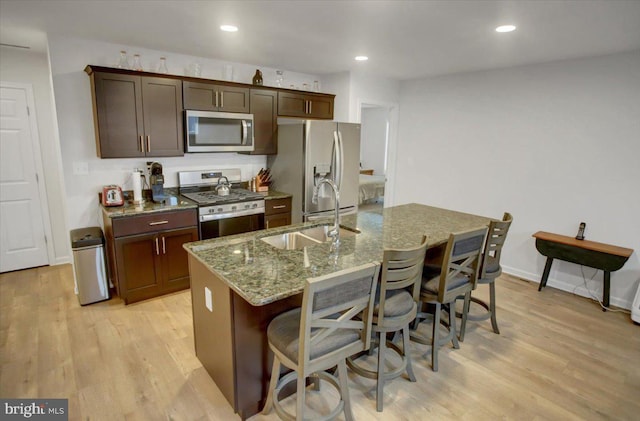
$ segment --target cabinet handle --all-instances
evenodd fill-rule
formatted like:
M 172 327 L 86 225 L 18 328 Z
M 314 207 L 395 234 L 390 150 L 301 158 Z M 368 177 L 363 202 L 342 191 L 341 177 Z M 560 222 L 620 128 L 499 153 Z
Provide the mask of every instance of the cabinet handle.
M 309 101 L 305 100 L 305 114 L 308 114 L 308 102 Z
M 310 99 L 309 104 L 309 114 L 313 113 L 312 112 L 312 102 Z
M 277 205 L 272 207 L 274 208 L 272 209 L 281 209 L 286 208 L 286 205 Z
M 224 92 L 220 92 L 220 100 L 221 98 L 220 108 L 224 108 Z
M 163 235 L 162 240 L 162 250 L 163 254 L 166 254 L 165 237 Z
M 150 222 L 149 225 L 151 226 L 167 224 L 170 222 L 166 220 L 162 220 L 164 221 Z
M 156 253 L 157 255 L 161 254 L 159 252 L 159 247 L 158 238 L 156 237 L 155 239 Z
M 150 152 L 151 150 L 151 146 L 150 135 L 147 135 L 147 152 Z
M 139 144 L 140 148 L 140 152 L 144 152 L 143 137 L 143 135 L 140 135 L 139 140 L 140 140 Z
M 265 225 L 266 225 L 265 228 L 268 229 L 269 227 L 269 220 L 266 220 Z
M 218 103 L 218 91 L 215 91 L 215 107 L 217 108 L 219 106 Z

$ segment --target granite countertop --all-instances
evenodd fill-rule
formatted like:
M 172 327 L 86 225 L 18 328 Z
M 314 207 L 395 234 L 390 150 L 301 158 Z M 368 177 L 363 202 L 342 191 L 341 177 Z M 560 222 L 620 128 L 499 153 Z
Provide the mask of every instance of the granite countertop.
M 260 306 L 303 292 L 305 278 L 324 275 L 370 262 L 381 262 L 385 248 L 408 248 L 420 243 L 423 235 L 427 235 L 429 248 L 445 243 L 450 233 L 488 225 L 491 219 L 484 217 L 417 204 L 408 204 L 385 209 L 381 212 L 366 212 L 345 216 L 341 220 L 341 226 L 360 233 L 354 236 L 342 236 L 340 246 L 335 249 L 330 242 L 314 245 L 301 250 L 280 250 L 259 239 L 264 237 L 298 230 L 332 222 L 332 218 L 214 239 L 190 243 L 183 246 L 190 254 L 204 264 L 232 289 L 252 305 Z
M 146 190 L 143 193 L 144 200 L 142 204 L 137 205 L 133 203 L 130 191 L 124 192 L 125 203 L 121 206 L 111 207 L 106 207 L 101 205 L 104 213 L 111 218 L 127 217 L 160 212 L 175 211 L 189 209 L 195 209 L 199 206 L 194 202 L 178 194 L 177 188 L 165 188 L 165 194 L 167 197 L 163 203 L 156 203 L 151 200 L 150 191 Z
M 273 190 L 270 190 L 267 192 L 260 193 L 265 196 L 265 200 L 269 200 L 285 198 L 292 197 L 292 195 L 288 193 L 281 192 Z
M 108 217 L 113 218 L 126 217 L 159 212 L 174 211 L 197 208 L 199 206 L 194 202 L 186 197 L 179 195 L 178 188 L 165 188 L 165 192 L 167 199 L 162 203 L 156 203 L 151 200 L 150 191 L 145 190 L 143 195 L 145 199 L 143 203 L 139 205 L 135 205 L 132 200 L 130 191 L 124 192 L 125 200 L 125 204 L 121 206 L 109 207 L 102 206 L 103 211 Z M 292 194 L 271 190 L 267 192 L 261 193 L 266 200 L 278 199 L 292 197 Z

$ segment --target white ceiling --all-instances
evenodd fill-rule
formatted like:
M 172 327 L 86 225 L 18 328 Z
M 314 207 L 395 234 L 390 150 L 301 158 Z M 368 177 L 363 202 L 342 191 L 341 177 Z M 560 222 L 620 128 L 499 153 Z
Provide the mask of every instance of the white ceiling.
M 380 75 L 401 80 L 450 73 L 496 68 L 605 54 L 640 49 L 640 0 L 634 0 L 434 1 L 220 1 L 28 0 L 0 0 L 0 42 L 8 44 L 28 45 L 34 49 L 45 48 L 47 33 L 99 40 L 115 43 L 315 74 L 332 73 L 362 68 Z M 514 23 L 518 28 L 514 33 L 497 34 L 493 28 L 504 23 Z M 236 33 L 223 33 L 217 28 L 224 23 L 234 23 L 241 29 Z M 369 62 L 355 62 L 352 57 L 363 54 L 369 56 Z

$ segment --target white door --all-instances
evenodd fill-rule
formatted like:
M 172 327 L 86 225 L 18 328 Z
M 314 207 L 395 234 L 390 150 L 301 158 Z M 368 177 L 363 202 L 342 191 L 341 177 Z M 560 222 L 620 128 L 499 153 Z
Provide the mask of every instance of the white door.
M 0 90 L 0 272 L 10 271 L 45 265 L 49 264 L 38 181 L 35 151 L 34 143 L 37 139 L 37 133 L 33 133 L 27 106 L 27 89 L 2 86 Z

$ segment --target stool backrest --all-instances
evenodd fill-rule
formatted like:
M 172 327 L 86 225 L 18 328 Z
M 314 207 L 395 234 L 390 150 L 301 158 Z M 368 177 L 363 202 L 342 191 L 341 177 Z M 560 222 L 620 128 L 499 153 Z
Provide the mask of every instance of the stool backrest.
M 460 290 L 466 288 L 470 284 L 474 288 L 478 277 L 480 262 L 480 256 L 485 243 L 485 239 L 487 234 L 487 227 L 483 228 L 450 234 L 442 264 L 438 294 L 438 301 L 443 303 L 450 302 L 461 294 Z M 457 285 L 462 277 L 467 278 L 463 285 L 454 287 L 453 285 Z
M 416 303 L 419 301 L 423 267 L 424 263 L 427 246 L 427 237 L 423 236 L 421 244 L 417 247 L 406 249 L 385 249 L 381 270 L 379 290 L 379 307 L 377 325 L 384 325 L 384 308 L 386 297 L 386 292 L 392 290 L 407 289 Z
M 490 223 L 483 255 L 479 278 L 482 279 L 487 277 L 487 270 L 492 266 L 499 265 L 500 261 L 501 253 L 508 232 L 513 219 L 512 214 L 505 212 L 502 221 L 493 221 Z M 493 260 L 493 265 L 488 264 L 491 257 Z
M 373 306 L 380 267 L 379 264 L 370 263 L 316 278 L 307 279 L 305 286 L 301 313 L 299 354 L 298 359 L 299 369 L 307 375 L 316 371 L 330 367 L 342 359 L 369 348 L 373 311 Z M 324 349 L 332 350 L 315 356 L 314 349 Z M 321 341 L 333 341 L 330 345 Z M 331 361 L 336 362 L 326 367 Z

